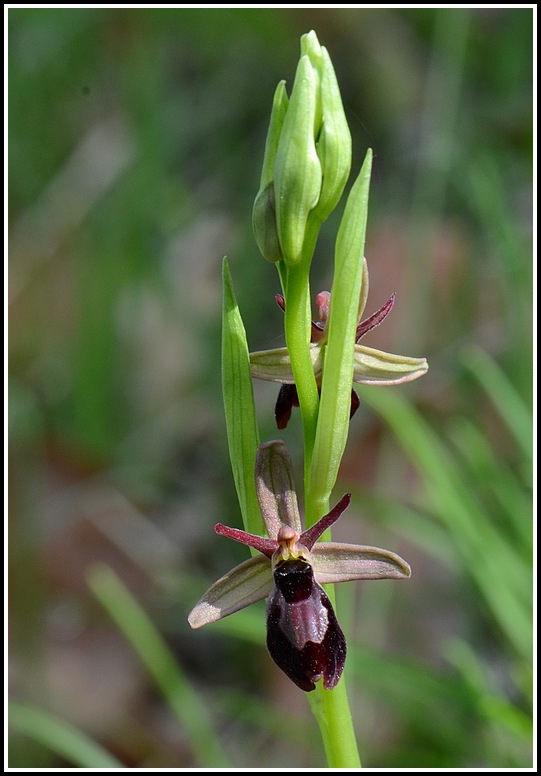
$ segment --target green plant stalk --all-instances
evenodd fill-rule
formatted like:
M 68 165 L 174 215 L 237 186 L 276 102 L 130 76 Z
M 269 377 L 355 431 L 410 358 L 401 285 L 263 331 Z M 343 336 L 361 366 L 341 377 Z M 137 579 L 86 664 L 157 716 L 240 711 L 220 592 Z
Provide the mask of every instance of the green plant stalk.
M 314 699 L 310 698 L 313 712 L 318 722 L 329 768 L 361 768 L 361 763 L 351 716 L 344 677 L 343 676 L 338 685 L 332 690 L 325 690 L 318 684 L 316 691 L 317 695 Z
M 317 682 L 315 691 L 309 695 L 308 699 L 319 728 L 329 768 L 361 768 L 361 761 L 347 695 L 345 673 L 337 685 L 333 690 L 324 690 L 322 682 Z M 325 589 L 336 612 L 336 601 L 334 585 L 324 585 Z M 330 541 L 330 531 L 326 531 L 322 538 L 326 541 Z M 328 503 L 322 505 L 323 510 L 322 515 L 329 511 Z
M 290 355 L 293 374 L 298 395 L 304 435 L 304 480 L 306 493 L 310 470 L 317 426 L 319 399 L 313 367 L 310 356 L 311 308 L 309 275 L 310 265 L 319 229 L 319 225 L 311 229 L 309 221 L 303 251 L 303 259 L 298 265 L 286 266 L 285 279 L 286 286 L 285 291 L 286 296 L 285 319 L 284 323 L 286 342 Z
M 303 424 L 305 456 L 305 502 L 307 514 L 309 503 L 314 521 L 328 510 L 328 503 L 320 502 L 315 506 L 306 485 L 306 478 L 309 477 L 317 427 L 318 393 L 306 338 L 301 336 L 306 305 L 304 300 L 309 292 L 306 274 L 303 267 L 296 267 L 287 273 L 287 288 L 290 293 L 289 299 L 301 298 L 302 303 L 297 305 L 286 304 L 285 316 L 286 338 L 296 383 Z M 312 710 L 319 727 L 329 768 L 360 767 L 360 760 L 348 702 L 344 676 L 336 687 L 332 690 L 324 690 L 321 682 L 317 683 L 315 691 L 308 696 Z M 334 600 L 334 586 L 326 585 L 326 590 L 330 598 Z M 299 290 L 303 294 L 291 293 L 292 289 Z
M 286 288 L 285 333 L 298 395 L 304 434 L 304 455 L 305 513 L 306 525 L 310 526 L 329 510 L 329 496 L 335 481 L 348 432 L 353 364 L 353 342 L 362 274 L 363 251 L 372 153 L 368 152 L 365 162 L 348 200 L 345 215 L 349 214 L 337 242 L 346 243 L 346 248 L 337 252 L 337 269 L 340 273 L 341 295 L 348 298 L 347 313 L 335 313 L 335 319 L 341 318 L 334 339 L 342 338 L 341 351 L 346 350 L 351 362 L 351 368 L 339 369 L 330 392 L 335 392 L 326 405 L 333 407 L 339 392 L 342 412 L 339 450 L 332 450 L 333 471 L 322 479 L 313 473 L 314 452 L 328 451 L 330 442 L 337 431 L 333 426 L 335 414 L 322 432 L 319 428 L 322 421 L 319 415 L 320 403 L 309 350 L 311 320 L 309 268 L 320 225 L 312 221 L 307 229 L 303 260 L 300 264 L 288 267 L 285 274 Z M 309 698 L 313 713 L 318 723 L 329 768 L 359 768 L 361 763 L 348 701 L 345 680 L 343 676 L 336 688 L 326 691 L 320 682 Z M 325 586 L 330 599 L 334 602 L 334 586 Z M 342 356 L 338 353 L 334 360 L 339 362 Z M 324 539 L 330 540 L 330 532 L 326 532 Z M 338 253 L 345 258 L 340 262 Z

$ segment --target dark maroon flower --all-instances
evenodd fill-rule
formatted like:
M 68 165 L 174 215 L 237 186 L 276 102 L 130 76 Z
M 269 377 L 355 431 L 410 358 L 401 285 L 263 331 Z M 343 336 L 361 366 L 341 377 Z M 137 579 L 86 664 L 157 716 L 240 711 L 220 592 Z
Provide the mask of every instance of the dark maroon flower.
M 334 688 L 341 676 L 346 656 L 346 642 L 328 597 L 321 584 L 361 579 L 406 578 L 411 574 L 408 564 L 396 554 L 374 547 L 332 542 L 318 542 L 319 538 L 340 516 L 350 503 L 350 495 L 346 494 L 331 511 L 310 528 L 302 532 L 289 455 L 284 442 L 274 441 L 260 445 L 256 461 L 256 484 L 259 503 L 268 537 L 259 536 L 218 523 L 215 527 L 216 532 L 258 550 L 261 554 L 241 563 L 213 584 L 192 610 L 188 619 L 191 626 L 197 628 L 222 618 L 268 596 L 267 611 L 267 646 L 273 661 L 302 689 L 310 692 L 321 678 L 326 689 Z

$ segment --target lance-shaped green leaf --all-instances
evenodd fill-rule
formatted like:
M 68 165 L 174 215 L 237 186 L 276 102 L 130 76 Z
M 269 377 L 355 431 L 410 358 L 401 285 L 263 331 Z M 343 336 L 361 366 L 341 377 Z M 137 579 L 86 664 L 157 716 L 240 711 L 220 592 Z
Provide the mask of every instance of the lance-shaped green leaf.
M 351 404 L 351 387 L 353 371 L 353 349 L 355 342 L 359 300 L 363 273 L 363 261 L 372 155 L 369 149 L 358 177 L 351 190 L 337 236 L 335 252 L 335 273 L 327 328 L 328 332 L 324 367 L 321 388 L 321 399 L 310 480 L 314 502 L 326 502 L 335 483 L 347 438 Z
M 256 419 L 248 349 L 245 330 L 235 296 L 227 262 L 224 258 L 223 267 L 222 363 L 222 375 L 223 395 L 228 443 L 233 475 L 245 528 L 257 532 L 261 526 L 253 474 L 259 438 Z

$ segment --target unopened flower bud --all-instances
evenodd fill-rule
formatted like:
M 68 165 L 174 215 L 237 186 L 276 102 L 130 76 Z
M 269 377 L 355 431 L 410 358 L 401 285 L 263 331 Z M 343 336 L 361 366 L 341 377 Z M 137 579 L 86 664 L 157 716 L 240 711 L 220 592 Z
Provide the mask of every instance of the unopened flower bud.
M 274 188 L 274 168 L 280 135 L 288 106 L 288 99 L 285 89 L 285 81 L 280 81 L 275 92 L 267 137 L 259 191 L 254 202 L 252 217 L 254 235 L 258 246 L 264 258 L 272 262 L 280 261 L 283 257 L 277 230 Z
M 314 129 L 317 101 L 317 78 L 308 56 L 302 56 L 298 65 L 293 89 L 281 133 L 274 169 L 275 198 L 278 232 L 284 260 L 287 265 L 299 264 L 303 256 L 303 248 L 308 217 L 317 204 L 321 188 L 322 178 L 321 166 L 315 144 Z
M 274 184 L 271 180 L 267 186 L 259 191 L 254 202 L 252 217 L 253 231 L 259 249 L 264 258 L 273 263 L 283 259 L 283 255 L 277 230 L 275 200 L 274 193 Z

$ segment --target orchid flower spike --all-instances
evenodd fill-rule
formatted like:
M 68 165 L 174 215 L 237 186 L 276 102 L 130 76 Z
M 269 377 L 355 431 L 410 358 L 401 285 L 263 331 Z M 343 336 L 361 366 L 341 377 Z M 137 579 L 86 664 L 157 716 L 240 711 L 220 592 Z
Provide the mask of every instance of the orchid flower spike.
M 259 536 L 218 523 L 215 527 L 216 532 L 258 550 L 261 554 L 246 561 L 232 569 L 210 587 L 190 613 L 188 620 L 192 628 L 197 628 L 227 616 L 263 598 L 267 598 L 267 648 L 273 660 L 299 688 L 305 691 L 315 690 L 315 681 L 323 679 L 324 689 L 332 689 L 340 680 L 346 657 L 346 642 L 330 601 L 321 585 L 352 580 L 408 578 L 411 572 L 409 565 L 396 554 L 380 548 L 336 542 L 318 542 L 319 538 L 340 516 L 350 503 L 350 495 L 346 494 L 331 511 L 310 528 L 302 531 L 290 457 L 285 443 L 279 440 L 261 444 L 256 457 L 256 482 L 258 501 L 268 537 Z

